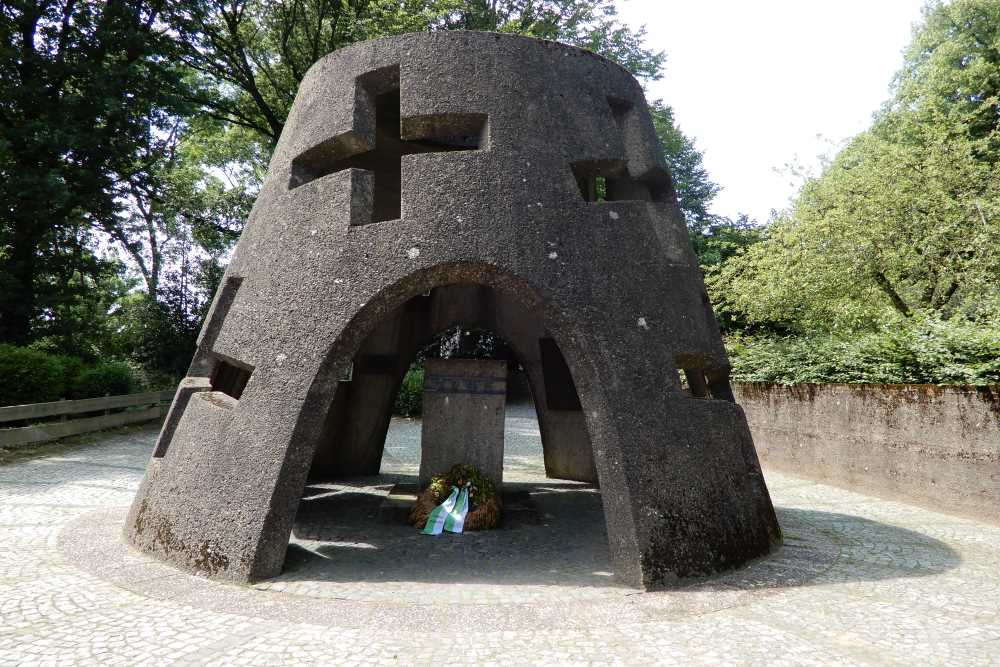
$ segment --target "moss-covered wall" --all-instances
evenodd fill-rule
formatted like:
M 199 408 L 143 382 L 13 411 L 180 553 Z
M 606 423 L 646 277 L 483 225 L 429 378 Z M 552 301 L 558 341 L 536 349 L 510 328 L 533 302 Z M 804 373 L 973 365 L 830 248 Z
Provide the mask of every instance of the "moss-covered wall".
M 928 385 L 803 385 L 787 386 L 758 383 L 735 384 L 735 397 L 746 412 L 763 467 L 871 494 L 907 501 L 1000 524 L 1000 387 L 980 388 L 943 387 Z

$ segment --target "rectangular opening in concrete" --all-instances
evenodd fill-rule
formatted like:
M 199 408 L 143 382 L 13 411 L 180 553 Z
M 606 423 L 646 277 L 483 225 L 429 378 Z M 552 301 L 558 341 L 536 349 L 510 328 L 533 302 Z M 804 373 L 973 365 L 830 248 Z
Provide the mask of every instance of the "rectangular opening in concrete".
M 608 96 L 607 101 L 616 124 L 621 132 L 623 130 L 627 114 L 633 109 L 633 103 L 624 99 Z
M 718 400 L 724 400 L 730 402 L 736 402 L 730 382 L 728 369 L 724 371 L 706 371 L 705 374 L 709 392 L 712 398 Z
M 678 372 L 681 379 L 682 390 L 694 398 L 720 400 L 735 402 L 729 379 L 729 372 L 727 368 L 719 369 L 705 368 L 704 363 L 691 358 L 696 355 L 679 355 L 677 361 L 679 368 Z
M 571 163 L 571 168 L 583 199 L 588 202 L 635 201 L 655 201 L 646 182 L 632 178 L 629 174 L 624 160 L 585 160 Z
M 212 376 L 211 383 L 213 391 L 221 392 L 235 399 L 240 399 L 253 371 L 252 367 L 225 359 L 219 359 Z
M 684 368 L 682 370 L 689 392 L 692 397 L 705 399 L 710 398 L 709 388 L 706 379 L 704 371 L 699 368 Z

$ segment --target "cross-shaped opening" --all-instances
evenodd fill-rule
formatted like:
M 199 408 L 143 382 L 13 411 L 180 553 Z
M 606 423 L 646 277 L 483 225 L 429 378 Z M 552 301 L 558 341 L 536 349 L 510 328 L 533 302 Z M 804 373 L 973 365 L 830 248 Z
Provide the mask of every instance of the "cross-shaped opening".
M 670 197 L 670 177 L 664 170 L 657 168 L 636 179 L 629 173 L 626 160 L 616 159 L 604 159 L 602 160 L 583 160 L 572 162 L 570 166 L 583 198 L 586 202 L 627 201 L 651 201 L 656 202 L 667 201 Z M 606 97 L 607 103 L 613 120 L 620 134 L 624 135 L 628 133 L 631 125 L 640 121 L 631 101 L 613 97 Z
M 381 222 L 401 218 L 401 156 L 420 153 L 477 150 L 487 141 L 487 114 L 450 113 L 401 118 L 398 70 L 394 86 L 385 91 L 367 82 L 374 77 L 358 77 L 356 84 L 360 89 L 357 104 L 370 108 L 374 115 L 374 149 L 358 152 L 357 141 L 343 141 L 344 137 L 335 137 L 308 150 L 294 159 L 289 187 L 294 188 L 324 176 L 352 168 L 362 169 L 371 173 L 373 178 L 373 201 L 371 222 Z

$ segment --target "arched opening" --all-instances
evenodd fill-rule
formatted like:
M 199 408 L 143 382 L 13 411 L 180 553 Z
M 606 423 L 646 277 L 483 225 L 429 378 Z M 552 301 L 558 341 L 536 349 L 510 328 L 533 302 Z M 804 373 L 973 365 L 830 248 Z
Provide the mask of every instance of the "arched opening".
M 386 437 L 379 469 L 379 473 L 408 475 L 414 467 L 425 473 L 436 474 L 438 466 L 422 457 L 428 445 L 425 437 L 427 424 L 422 418 L 425 410 L 431 411 L 432 429 L 434 421 L 456 416 L 460 420 L 447 425 L 449 429 L 467 430 L 471 439 L 477 430 L 496 435 L 494 425 L 512 411 L 529 412 L 532 420 L 536 419 L 534 407 L 523 368 L 517 355 L 506 341 L 493 330 L 456 324 L 435 334 L 421 346 L 406 372 L 398 390 L 393 408 L 393 419 Z M 486 374 L 479 378 L 456 377 L 453 370 L 456 366 L 460 369 L 478 368 Z M 448 414 L 444 414 L 434 402 L 434 398 L 448 402 Z M 498 458 L 502 459 L 508 443 L 505 439 L 496 447 Z M 425 389 L 433 394 L 431 405 L 425 405 L 424 398 Z M 540 458 L 542 450 L 538 439 L 534 453 Z M 443 378 L 440 369 L 447 371 Z
M 413 361 L 435 355 L 449 357 L 487 357 L 507 361 L 521 369 L 538 414 L 544 450 L 546 472 L 550 477 L 588 482 L 597 481 L 589 435 L 575 380 L 558 342 L 540 312 L 492 284 L 455 281 L 433 287 L 408 298 L 395 308 L 385 309 L 352 351 L 324 382 L 334 384 L 330 404 L 316 407 L 323 411 L 324 423 L 315 449 L 310 478 L 376 475 L 379 471 L 385 438 L 397 393 Z M 455 332 L 468 332 L 447 341 L 443 336 Z M 428 352 L 437 344 L 438 352 Z
M 445 581 L 448 576 L 490 581 L 513 578 L 522 583 L 612 585 L 604 516 L 586 421 L 572 371 L 542 313 L 494 283 L 462 281 L 440 284 L 415 294 L 381 315 L 358 340 L 349 364 L 341 364 L 333 376 L 332 398 L 323 413 L 323 425 L 291 535 L 285 573 L 300 579 L 328 578 L 332 560 L 345 576 L 383 577 L 388 580 L 415 576 L 414 559 L 429 558 L 418 576 L 429 581 Z M 504 519 L 499 530 L 464 536 L 460 547 L 423 537 L 407 523 L 406 515 L 418 490 L 423 450 L 421 420 L 393 417 L 392 410 L 408 372 L 423 361 L 442 359 L 487 359 L 507 366 L 502 439 Z M 446 552 L 458 555 L 458 563 L 441 555 Z

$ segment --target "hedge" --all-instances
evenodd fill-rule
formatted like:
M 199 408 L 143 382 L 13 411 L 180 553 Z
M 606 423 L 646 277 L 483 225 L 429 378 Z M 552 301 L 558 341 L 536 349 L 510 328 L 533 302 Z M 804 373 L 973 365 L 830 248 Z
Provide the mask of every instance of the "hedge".
M 405 375 L 395 401 L 393 408 L 394 414 L 409 417 L 418 417 L 422 415 L 422 401 L 424 378 L 424 372 L 422 368 L 412 366 Z
M 122 362 L 101 362 L 89 365 L 77 358 L 64 355 L 53 354 L 31 348 L 0 344 L 0 406 L 48 402 L 63 399 L 76 399 L 133 393 L 142 389 L 142 385 L 132 367 Z
M 1000 327 L 964 321 L 916 320 L 886 325 L 877 331 L 852 335 L 822 334 L 769 338 L 729 337 L 726 342 L 733 369 L 732 378 L 737 381 L 771 382 L 780 384 L 821 383 L 925 384 L 982 386 L 1000 384 Z
M 0 348 L 0 406 L 55 401 L 64 397 L 66 389 L 66 368 L 57 356 L 28 348 L 23 348 L 2 344 Z

